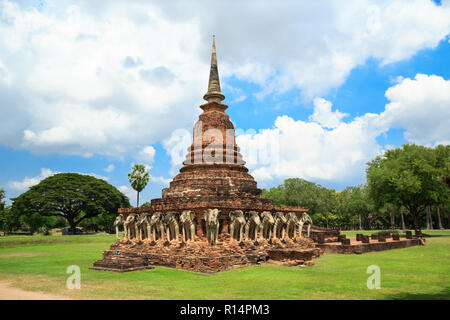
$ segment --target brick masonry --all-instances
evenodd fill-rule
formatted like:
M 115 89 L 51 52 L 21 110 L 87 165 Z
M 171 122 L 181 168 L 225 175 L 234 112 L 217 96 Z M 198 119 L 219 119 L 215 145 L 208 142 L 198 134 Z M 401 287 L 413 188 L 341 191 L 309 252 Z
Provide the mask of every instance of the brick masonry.
M 346 245 L 339 243 L 317 244 L 317 247 L 321 249 L 326 253 L 356 254 L 360 254 L 369 252 L 396 249 L 405 248 L 418 245 L 424 245 L 426 240 L 419 238 L 409 239 L 403 238 L 399 240 L 393 240 L 384 238 L 384 242 L 379 242 L 379 239 L 373 240 L 369 240 L 369 236 L 365 236 L 365 241 L 356 241 L 355 237 L 347 240 L 350 240 L 350 244 Z M 366 241 L 370 241 L 369 243 L 365 243 Z
M 95 262 L 93 269 L 97 270 L 124 271 L 142 270 L 157 265 L 204 273 L 213 273 L 266 262 L 289 265 L 313 265 L 312 259 L 319 257 L 322 253 L 310 239 L 300 237 L 283 241 L 276 239 L 269 241 L 262 239 L 258 241 L 246 241 L 239 243 L 224 233 L 216 245 L 209 245 L 203 237 L 198 237 L 193 241 L 183 244 L 176 240 L 170 242 L 162 241 L 150 242 L 118 241 L 112 245 L 109 250 L 103 251 L 103 259 Z

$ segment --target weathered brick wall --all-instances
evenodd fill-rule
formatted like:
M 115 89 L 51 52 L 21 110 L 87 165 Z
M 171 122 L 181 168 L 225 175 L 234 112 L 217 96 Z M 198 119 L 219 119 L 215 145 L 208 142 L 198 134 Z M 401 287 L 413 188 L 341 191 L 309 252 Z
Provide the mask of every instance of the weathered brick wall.
M 375 251 L 381 251 L 395 249 L 405 248 L 418 245 L 423 245 L 422 239 L 402 239 L 398 241 L 377 242 L 378 240 L 373 241 L 373 240 L 369 243 L 360 243 L 347 245 L 343 245 L 317 244 L 317 247 L 322 249 L 326 253 L 331 253 L 354 254 L 358 254 Z
M 176 240 L 170 242 L 160 241 L 152 242 L 118 241 L 103 253 L 103 259 L 94 263 L 94 268 L 105 270 L 109 269 L 127 271 L 127 269 L 138 270 L 149 266 L 158 265 L 205 273 L 217 272 L 260 263 L 270 259 L 278 261 L 293 260 L 305 263 L 320 255 L 321 251 L 317 249 L 311 240 L 303 238 L 297 238 L 293 240 L 281 241 L 276 239 L 272 241 L 260 240 L 259 242 L 247 241 L 239 244 L 226 235 L 221 235 L 220 240 L 217 244 L 212 246 L 207 243 L 205 238 L 197 236 L 195 240 L 182 245 Z

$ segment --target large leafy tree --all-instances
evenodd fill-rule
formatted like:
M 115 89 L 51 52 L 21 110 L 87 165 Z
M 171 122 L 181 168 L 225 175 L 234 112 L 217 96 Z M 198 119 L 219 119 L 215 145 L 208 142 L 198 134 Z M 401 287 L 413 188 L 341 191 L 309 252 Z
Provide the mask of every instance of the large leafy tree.
M 0 230 L 2 230 L 4 234 L 5 235 L 12 232 L 20 227 L 19 217 L 11 211 L 11 206 L 5 206 L 2 211 L 1 209 L 0 212 Z
M 68 222 L 73 233 L 75 234 L 75 230 L 77 225 L 84 220 L 103 214 L 116 214 L 118 207 L 130 207 L 129 199 L 113 186 L 105 181 L 89 175 L 84 175 L 73 173 L 60 173 L 47 178 L 43 180 L 37 185 L 30 187 L 30 189 L 13 200 L 12 210 L 17 214 L 30 216 L 37 214 L 44 216 L 53 216 L 64 217 Z
M 6 206 L 4 201 L 5 195 L 5 191 L 2 189 L 0 189 L 0 230 L 2 230 L 4 234 L 10 233 L 19 226 L 19 221 L 18 216 L 14 215 L 11 211 L 11 206 Z
M 346 217 L 346 222 L 349 223 L 349 222 L 353 225 L 357 222 L 359 229 L 370 228 L 374 216 L 375 208 L 373 204 L 368 195 L 367 186 L 364 184 L 359 186 L 352 186 L 348 187 L 339 193 L 339 202 L 338 208 L 339 216 L 343 218 Z
M 293 178 L 291 179 L 286 179 L 282 185 L 268 190 L 263 190 L 262 196 L 269 199 L 272 199 L 276 205 L 299 206 L 303 206 L 308 208 L 308 212 L 311 216 L 314 222 L 321 222 L 327 226 L 336 220 L 335 210 L 337 198 L 336 192 L 320 185 L 300 178 Z
M 368 163 L 367 174 L 367 180 L 371 197 L 376 203 L 378 207 L 382 207 L 385 203 L 389 203 L 407 208 L 414 220 L 415 227 L 419 229 L 419 216 L 424 210 L 426 206 L 438 205 L 443 202 L 449 191 L 444 181 L 444 177 L 448 175 L 449 153 L 447 152 L 448 148 L 440 145 L 436 148 L 431 148 L 414 145 L 404 145 L 403 147 L 387 151 L 384 155 L 376 157 L 374 160 Z
M 128 174 L 128 178 L 131 185 L 134 190 L 137 191 L 137 206 L 139 206 L 139 195 L 141 191 L 145 188 L 150 179 L 150 175 L 147 170 L 144 164 L 134 164 L 132 167 L 132 171 Z

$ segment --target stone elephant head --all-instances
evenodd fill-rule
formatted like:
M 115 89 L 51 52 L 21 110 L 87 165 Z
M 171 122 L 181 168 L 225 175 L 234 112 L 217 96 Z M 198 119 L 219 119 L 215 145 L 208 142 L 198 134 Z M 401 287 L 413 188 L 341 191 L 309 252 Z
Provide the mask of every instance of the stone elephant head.
M 205 210 L 203 218 L 205 221 L 206 232 L 206 236 L 208 243 L 212 245 L 216 243 L 218 238 L 219 222 L 219 217 L 220 211 L 217 209 L 209 209 Z
M 137 214 L 133 213 L 130 213 L 127 217 L 124 223 L 125 234 L 126 238 L 130 239 L 137 236 L 138 232 L 137 227 L 136 221 L 137 223 Z
M 247 239 L 252 240 L 257 240 L 258 238 L 261 225 L 261 220 L 259 215 L 258 212 L 254 211 L 250 211 L 248 214 L 248 219 L 245 228 L 245 234 Z
M 284 239 L 285 235 L 286 226 L 287 222 L 287 219 L 284 213 L 282 212 L 276 212 L 275 214 L 274 221 L 275 219 L 274 225 L 274 229 L 272 235 L 272 237 L 275 237 L 280 239 Z
M 286 216 L 287 220 L 286 224 L 286 228 L 287 236 L 291 238 L 295 238 L 296 236 L 297 230 L 299 229 L 301 235 L 301 229 L 300 229 L 302 225 L 301 221 L 298 217 L 295 212 L 289 212 Z
M 177 212 L 168 212 L 164 217 L 164 224 L 166 231 L 167 240 L 170 241 L 178 238 L 179 233 L 178 214 Z
M 143 240 L 149 238 L 150 232 L 150 214 L 146 212 L 141 214 L 137 217 L 137 219 L 136 224 L 138 228 L 139 232 L 139 240 Z
M 180 216 L 180 223 L 182 235 L 182 241 L 185 242 L 192 240 L 194 240 L 195 232 L 195 225 L 194 221 L 196 217 L 195 213 L 192 211 L 186 210 L 185 209 Z
M 271 212 L 267 211 L 265 211 L 261 213 L 261 220 L 262 237 L 266 239 L 270 239 L 272 238 L 273 226 L 275 222 L 275 220 Z
M 119 214 L 116 218 L 114 222 L 114 226 L 116 227 L 119 226 L 124 223 L 125 219 L 123 215 L 124 214 Z
M 180 225 L 184 224 L 186 222 L 193 222 L 195 220 L 196 216 L 194 212 L 189 210 L 184 210 L 180 216 Z
M 123 214 L 119 214 L 116 218 L 114 222 L 114 226 L 116 230 L 116 238 L 119 239 L 120 239 L 119 234 L 119 226 L 124 224 L 125 220 Z
M 246 222 L 245 217 L 243 211 L 239 210 L 234 210 L 236 211 L 232 211 L 229 213 L 230 221 L 230 229 L 229 231 L 232 239 L 234 239 L 240 242 L 242 241 L 244 233 L 244 229 Z
M 160 212 L 154 212 L 150 219 L 150 228 L 153 241 L 155 241 L 159 239 L 164 237 L 164 232 L 165 234 L 163 222 L 164 220 L 164 214 Z

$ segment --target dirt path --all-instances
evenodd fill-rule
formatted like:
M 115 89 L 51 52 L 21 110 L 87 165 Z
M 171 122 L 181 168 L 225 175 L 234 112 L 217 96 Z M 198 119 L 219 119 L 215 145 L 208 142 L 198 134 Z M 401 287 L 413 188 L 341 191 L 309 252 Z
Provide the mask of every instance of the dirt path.
M 62 296 L 48 294 L 40 292 L 33 292 L 11 287 L 8 283 L 0 282 L 0 300 L 70 300 L 69 298 Z

